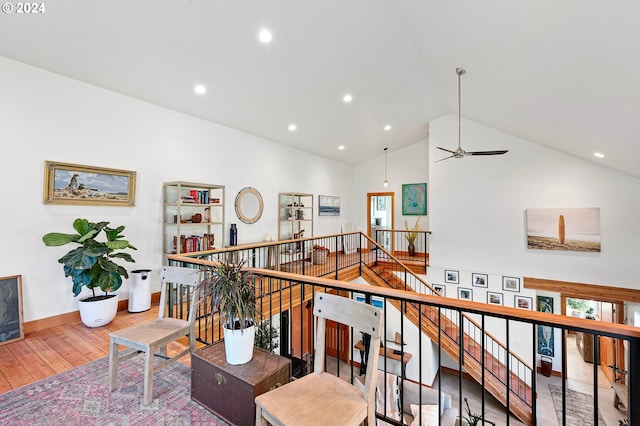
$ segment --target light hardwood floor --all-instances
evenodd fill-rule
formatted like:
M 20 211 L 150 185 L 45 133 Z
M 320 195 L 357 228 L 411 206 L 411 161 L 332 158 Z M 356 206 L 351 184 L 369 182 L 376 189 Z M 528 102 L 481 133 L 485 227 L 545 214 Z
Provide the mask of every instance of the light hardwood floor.
M 150 310 L 140 313 L 130 313 L 126 310 L 118 312 L 115 319 L 108 325 L 97 328 L 88 328 L 79 321 L 28 334 L 25 339 L 0 346 L 0 394 L 96 360 L 108 356 L 109 348 L 109 333 L 158 316 L 158 304 L 153 304 Z M 190 365 L 190 359 L 186 354 L 180 361 Z M 168 347 L 170 353 L 175 348 Z

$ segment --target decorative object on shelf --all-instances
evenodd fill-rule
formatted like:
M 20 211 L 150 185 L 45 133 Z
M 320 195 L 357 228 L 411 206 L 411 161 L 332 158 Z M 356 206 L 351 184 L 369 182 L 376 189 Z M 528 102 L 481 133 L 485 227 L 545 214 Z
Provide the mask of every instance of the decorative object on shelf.
M 487 288 L 488 286 L 488 274 L 472 273 L 472 285 L 476 287 L 480 287 Z
M 129 262 L 135 262 L 129 253 L 115 250 L 137 249 L 128 242 L 121 233 L 125 229 L 124 225 L 114 228 L 108 227 L 109 222 L 92 223 L 85 219 L 75 219 L 73 224 L 76 234 L 49 233 L 43 236 L 42 241 L 49 247 L 61 246 L 70 243 L 80 244 L 58 260 L 63 266 L 65 277 L 71 277 L 73 284 L 72 290 L 75 297 L 80 294 L 82 287 L 86 287 L 92 291 L 93 295 L 79 300 L 79 307 L 82 320 L 88 327 L 96 327 L 106 325 L 114 318 L 117 311 L 118 298 L 116 294 L 110 293 L 119 289 L 122 283 L 122 278 L 129 278 L 126 269 L 111 260 L 117 258 Z M 102 232 L 107 241 L 97 241 Z M 101 289 L 105 295 L 96 295 L 96 288 Z M 97 309 L 101 309 L 97 315 L 93 315 Z
M 262 215 L 264 206 L 263 204 L 263 200 L 260 193 L 254 188 L 250 187 L 246 187 L 241 190 L 236 197 L 235 204 L 235 208 L 237 216 L 243 223 L 252 224 L 258 221 Z
M 550 208 L 526 209 L 527 249 L 534 250 L 568 251 L 589 252 L 601 252 L 600 208 Z
M 136 172 L 132 171 L 45 161 L 44 186 L 44 204 L 73 204 L 96 205 L 135 206 Z
M 420 217 L 418 217 L 413 227 L 410 230 L 408 223 L 406 219 L 404 221 L 405 230 L 409 232 L 404 234 L 408 242 L 408 252 L 409 256 L 415 256 L 415 247 L 414 243 L 418 235 L 418 231 L 420 230 Z
M 503 290 L 510 291 L 519 292 L 520 290 L 520 278 L 514 277 L 503 276 Z
M 427 185 L 426 183 L 418 183 L 414 184 L 402 184 L 402 215 L 427 215 L 427 201 L 426 197 Z
M 210 207 L 206 207 L 204 210 L 203 218 L 204 222 L 209 223 L 211 219 L 211 211 Z
M 230 229 L 230 246 L 236 246 L 237 244 L 237 229 L 236 224 L 231 224 Z
M 201 303 L 207 303 L 211 308 L 211 318 L 212 322 L 215 314 L 219 314 L 224 330 L 225 351 L 227 363 L 236 365 L 245 363 L 250 361 L 253 355 L 253 351 L 255 332 L 255 325 L 258 314 L 256 304 L 256 293 L 260 277 L 243 268 L 246 262 L 244 259 L 238 263 L 232 263 L 230 258 L 216 266 L 208 267 L 206 277 L 200 284 Z
M 318 198 L 318 216 L 340 216 L 340 197 L 335 196 L 319 195 Z
M 22 296 L 22 288 L 21 275 L 14 275 L 0 278 L 0 345 L 14 341 L 20 340 L 24 338 L 23 323 Z
M 459 275 L 458 271 L 450 270 L 445 270 L 445 283 L 459 284 L 459 279 L 458 277 Z
M 198 213 L 192 215 L 191 220 L 192 223 L 201 223 L 202 221 L 202 214 Z

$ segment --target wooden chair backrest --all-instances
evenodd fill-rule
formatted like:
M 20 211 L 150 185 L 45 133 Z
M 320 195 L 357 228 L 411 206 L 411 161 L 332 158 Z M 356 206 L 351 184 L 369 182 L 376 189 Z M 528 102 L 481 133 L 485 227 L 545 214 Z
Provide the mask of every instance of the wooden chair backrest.
M 161 291 L 160 304 L 158 314 L 158 318 L 160 319 L 164 318 L 165 311 L 167 300 L 167 289 L 169 283 L 185 285 L 191 287 L 191 301 L 189 309 L 189 316 L 188 321 L 191 325 L 195 316 L 195 311 L 197 307 L 198 295 L 197 287 L 200 281 L 201 274 L 199 269 L 173 266 L 164 266 L 161 271 L 160 277 L 161 279 Z
M 314 373 L 324 372 L 326 321 L 331 320 L 352 327 L 355 332 L 363 332 L 369 334 L 371 338 L 367 358 L 367 368 L 365 378 L 363 398 L 370 404 L 374 404 L 375 389 L 377 377 L 377 372 L 382 326 L 382 311 L 374 306 L 344 297 L 326 293 L 316 293 L 314 300 L 314 308 L 313 313 L 317 320 L 316 345 L 314 359 Z

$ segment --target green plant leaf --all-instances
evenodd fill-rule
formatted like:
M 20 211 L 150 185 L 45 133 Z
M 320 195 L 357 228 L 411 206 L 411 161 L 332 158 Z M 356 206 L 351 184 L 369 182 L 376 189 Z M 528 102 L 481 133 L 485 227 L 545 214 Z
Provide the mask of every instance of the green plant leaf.
M 125 249 L 129 247 L 129 242 L 125 240 L 110 240 L 112 241 L 108 241 L 104 244 L 112 250 L 120 250 Z
M 43 236 L 42 239 L 46 246 L 59 246 L 67 244 L 71 242 L 77 242 L 81 235 L 72 234 L 68 234 L 58 233 L 49 233 Z
M 93 256 L 100 256 L 105 255 L 113 251 L 104 243 L 93 240 L 87 240 L 84 244 L 83 248 L 86 255 Z

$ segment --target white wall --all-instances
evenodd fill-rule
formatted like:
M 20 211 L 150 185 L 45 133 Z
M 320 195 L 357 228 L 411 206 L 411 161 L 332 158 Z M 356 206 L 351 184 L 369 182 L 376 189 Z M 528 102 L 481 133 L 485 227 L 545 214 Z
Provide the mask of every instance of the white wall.
M 395 222 L 392 228 L 403 229 L 403 221 L 406 217 L 411 227 L 417 216 L 402 216 L 402 184 L 419 183 L 427 182 L 427 216 L 420 219 L 422 230 L 429 230 L 430 201 L 429 196 L 430 187 L 428 181 L 428 165 L 429 161 L 428 142 L 426 139 L 395 151 L 389 151 L 387 155 L 387 169 L 388 187 L 384 187 L 384 153 L 381 148 L 381 155 L 369 161 L 354 166 L 353 185 L 353 194 L 355 229 L 366 233 L 367 225 L 367 193 L 378 192 L 393 192 L 395 196 Z
M 430 165 L 430 225 L 434 232 L 431 238 L 431 264 L 438 267 L 500 273 L 504 275 L 525 276 L 633 288 L 638 288 L 635 264 L 640 255 L 637 238 L 640 233 L 640 180 L 561 153 L 464 119 L 463 124 L 463 146 L 468 150 L 509 148 L 508 154 L 501 156 L 452 159 Z M 551 252 L 527 250 L 524 214 L 526 209 L 548 207 L 600 207 L 602 253 Z M 455 116 L 449 115 L 430 122 L 430 155 L 435 158 L 436 146 L 455 146 L 457 142 L 457 122 Z
M 635 264 L 640 255 L 640 246 L 636 243 L 640 232 L 640 180 L 467 120 L 463 120 L 462 145 L 467 150 L 509 149 L 508 153 L 501 156 L 452 159 L 429 165 L 430 194 L 430 225 L 433 232 L 430 239 L 430 282 L 440 283 L 443 268 L 490 274 L 501 276 L 532 277 L 638 289 Z M 525 209 L 549 207 L 600 207 L 602 253 L 553 252 L 527 250 L 526 243 Z M 441 158 L 436 146 L 453 147 L 457 146 L 457 117 L 449 114 L 430 123 L 430 158 Z M 558 293 L 544 293 L 555 298 L 555 310 L 560 313 Z M 560 351 L 560 335 L 556 333 L 556 355 Z M 560 369 L 557 355 L 553 369 Z M 522 295 L 531 295 L 523 289 Z
M 266 234 L 277 235 L 277 192 L 303 192 L 318 194 L 339 196 L 341 200 L 341 217 L 317 217 L 317 205 L 315 209 L 314 234 L 319 235 L 339 232 L 341 221 L 354 221 L 352 195 L 353 167 L 130 98 L 0 57 L 0 138 L 2 142 L 0 165 L 3 181 L 0 191 L 3 207 L 1 214 L 0 276 L 22 274 L 24 320 L 30 321 L 77 310 L 77 300 L 72 296 L 70 279 L 63 278 L 62 266 L 56 262 L 71 247 L 48 248 L 41 242 L 42 235 L 52 231 L 73 233 L 72 221 L 79 216 L 93 221 L 106 220 L 115 225 L 126 225 L 125 234 L 138 251 L 132 253 L 137 263 L 125 266 L 130 270 L 141 268 L 154 269 L 153 279 L 157 283 L 157 272 L 162 263 L 162 182 L 180 180 L 226 185 L 226 222 L 238 224 L 239 244 L 264 240 Z M 136 204 L 133 208 L 43 205 L 43 171 L 46 160 L 137 171 Z M 237 220 L 233 206 L 236 194 L 245 186 L 255 187 L 264 198 L 264 214 L 257 223 L 248 226 Z M 121 300 L 128 297 L 126 283 L 119 292 Z M 151 291 L 160 289 L 156 283 Z

